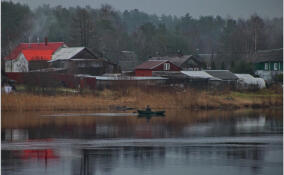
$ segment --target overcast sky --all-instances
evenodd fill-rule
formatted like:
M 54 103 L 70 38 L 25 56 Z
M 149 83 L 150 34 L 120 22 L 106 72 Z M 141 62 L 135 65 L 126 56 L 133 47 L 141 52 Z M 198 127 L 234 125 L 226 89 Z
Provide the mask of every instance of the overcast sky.
M 29 5 L 33 8 L 43 4 L 49 4 L 52 6 L 61 5 L 66 7 L 73 6 L 84 6 L 88 5 L 94 8 L 99 8 L 103 4 L 108 4 L 112 5 L 116 9 L 122 11 L 127 10 L 138 9 L 147 13 L 161 15 L 161 14 L 181 16 L 188 12 L 192 16 L 196 18 L 200 16 L 211 15 L 215 16 L 219 15 L 223 17 L 227 17 L 229 16 L 235 18 L 241 17 L 242 18 L 246 18 L 255 13 L 256 13 L 262 17 L 268 17 L 270 18 L 283 16 L 283 0 L 13 0 L 11 1 L 25 3 Z

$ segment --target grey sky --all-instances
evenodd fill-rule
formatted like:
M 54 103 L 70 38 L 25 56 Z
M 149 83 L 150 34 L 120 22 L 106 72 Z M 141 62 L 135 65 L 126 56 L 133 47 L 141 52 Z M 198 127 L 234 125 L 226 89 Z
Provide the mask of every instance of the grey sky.
M 219 15 L 223 17 L 227 17 L 228 16 L 236 18 L 240 17 L 242 18 L 246 18 L 255 13 L 256 13 L 263 17 L 279 17 L 283 16 L 283 0 L 13 0 L 11 1 L 25 3 L 29 5 L 33 8 L 37 7 L 39 5 L 48 3 L 52 6 L 61 5 L 66 7 L 73 6 L 84 6 L 89 5 L 94 8 L 99 8 L 101 5 L 106 3 L 112 5 L 116 9 L 121 11 L 135 9 L 135 8 L 150 14 L 154 14 L 161 15 L 161 14 L 181 16 L 188 12 L 194 17 L 209 15 Z

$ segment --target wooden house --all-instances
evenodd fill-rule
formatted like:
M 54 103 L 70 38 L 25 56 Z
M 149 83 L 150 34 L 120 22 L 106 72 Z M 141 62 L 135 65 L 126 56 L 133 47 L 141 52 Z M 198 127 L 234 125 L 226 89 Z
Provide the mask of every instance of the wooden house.
M 181 68 L 171 62 L 167 60 L 149 60 L 139 65 L 135 68 L 135 76 L 151 76 L 153 75 L 153 71 L 178 71 L 182 70 Z
M 4 58 L 5 64 L 5 71 L 8 72 L 27 72 L 33 70 L 47 68 L 48 64 L 47 65 L 47 61 L 51 60 L 53 54 L 59 49 L 67 46 L 62 42 L 47 42 L 47 39 L 46 42 L 42 43 L 22 43 L 17 46 L 9 55 Z
M 178 56 L 173 56 L 155 57 L 151 58 L 151 60 L 167 60 L 179 67 L 183 70 L 196 71 L 202 70 L 208 68 L 205 66 L 207 66 L 205 62 L 201 59 L 199 59 L 199 57 L 191 55 L 176 55 Z
M 273 81 L 274 76 L 279 74 L 283 74 L 283 49 L 281 48 L 282 49 L 263 50 L 257 52 L 254 57 L 253 60 L 255 72 L 255 74 L 267 81 L 269 81 L 267 82 Z
M 116 73 L 119 71 L 117 65 L 103 58 L 102 57 L 99 53 L 95 53 L 85 47 L 70 47 L 68 48 L 62 48 L 59 50 L 53 55 L 51 60 L 49 61 L 50 65 L 49 67 L 56 68 L 60 68 L 65 69 L 66 72 L 73 74 L 82 74 L 97 75 L 101 75 L 105 73 Z

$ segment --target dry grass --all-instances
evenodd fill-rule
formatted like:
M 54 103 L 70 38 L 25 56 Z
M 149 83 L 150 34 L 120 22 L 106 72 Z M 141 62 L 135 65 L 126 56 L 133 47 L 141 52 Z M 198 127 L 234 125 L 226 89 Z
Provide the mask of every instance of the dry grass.
M 2 94 L 2 111 L 33 111 L 64 110 L 70 110 L 74 111 L 83 110 L 88 110 L 107 109 L 111 106 L 115 105 L 120 106 L 127 106 L 139 108 L 144 108 L 147 104 L 154 108 L 162 108 L 201 109 L 215 109 L 219 108 L 226 109 L 250 107 L 260 107 L 283 106 L 283 95 L 282 90 L 280 93 L 271 90 L 267 90 L 255 92 L 230 92 L 216 93 L 204 91 L 197 91 L 192 89 L 188 89 L 181 92 L 170 89 L 148 89 L 130 88 L 132 89 L 118 90 L 107 90 L 99 91 L 94 94 L 57 96 L 46 96 L 23 93 L 9 94 Z

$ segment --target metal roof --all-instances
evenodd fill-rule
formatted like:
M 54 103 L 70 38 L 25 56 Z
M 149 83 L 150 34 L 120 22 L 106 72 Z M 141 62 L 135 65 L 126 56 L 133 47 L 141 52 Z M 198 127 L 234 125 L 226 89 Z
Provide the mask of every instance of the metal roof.
M 211 80 L 215 80 L 220 81 L 221 79 L 214 77 L 213 76 L 209 74 L 204 71 L 182 71 L 180 72 L 192 78 L 202 78 Z
M 84 47 L 71 47 L 67 48 L 62 48 L 53 54 L 55 55 L 52 56 L 52 60 L 48 62 L 51 62 L 59 60 L 65 60 L 70 59 L 75 56 L 84 49 L 86 48 Z
M 144 77 L 128 76 L 94 76 L 83 74 L 78 74 L 74 76 L 79 77 L 94 78 L 96 78 L 98 80 L 164 80 L 168 78 L 158 77 Z
M 20 53 L 23 53 L 25 56 L 27 60 L 50 60 L 52 56 L 53 53 L 58 49 L 65 46 L 64 42 L 50 42 L 46 43 L 42 42 L 44 43 L 23 43 L 19 44 L 16 48 L 14 48 L 10 54 L 3 59 L 16 59 Z
M 161 64 L 162 64 L 168 61 L 169 60 L 149 60 L 137 66 L 135 69 L 153 69 L 160 65 Z
M 216 78 L 218 78 L 222 80 L 237 80 L 238 78 L 238 77 L 228 70 L 205 70 L 205 72 L 206 72 L 212 76 Z

